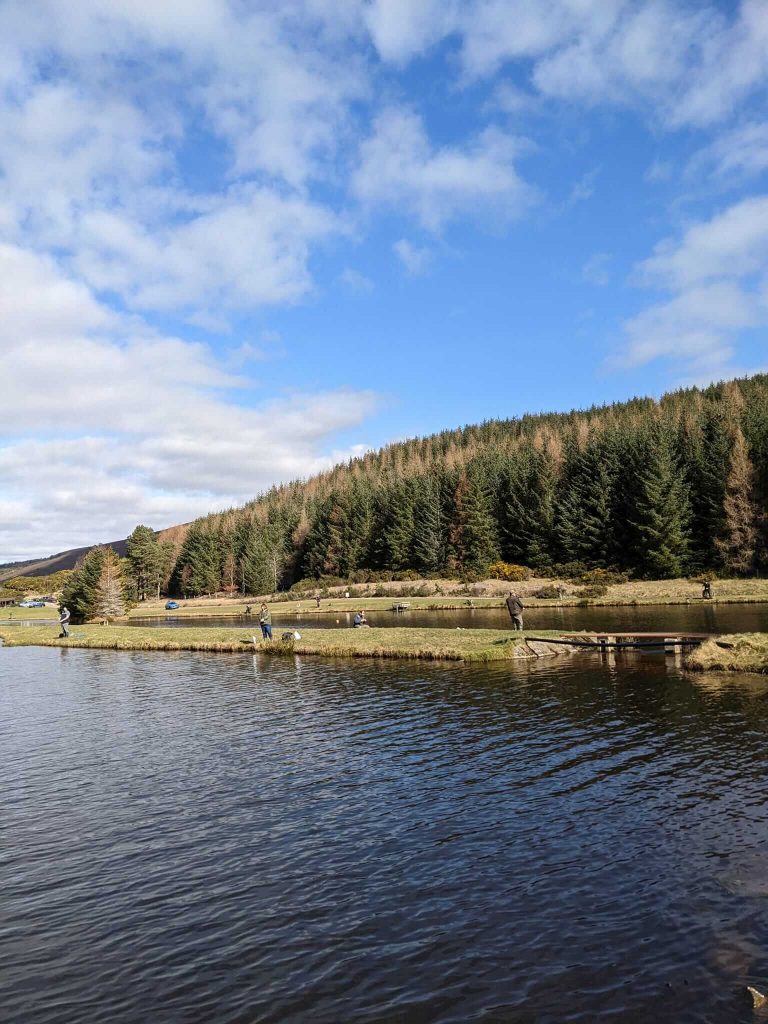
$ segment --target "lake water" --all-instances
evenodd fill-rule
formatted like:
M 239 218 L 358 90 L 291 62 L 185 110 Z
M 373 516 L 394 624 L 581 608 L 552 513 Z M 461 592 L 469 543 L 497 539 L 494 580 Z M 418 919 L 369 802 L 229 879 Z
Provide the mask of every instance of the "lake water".
M 635 631 L 689 630 L 695 632 L 747 632 L 768 630 L 768 604 L 733 604 L 714 605 L 702 604 L 662 606 L 658 605 L 605 607 L 546 607 L 526 609 L 524 622 L 527 630 L 566 630 L 609 631 L 614 628 Z M 398 613 L 387 610 L 366 611 L 367 619 L 372 626 L 381 627 L 495 628 L 507 630 L 511 628 L 510 618 L 505 608 L 465 609 L 440 611 L 414 610 Z M 300 628 L 351 628 L 356 608 L 347 613 L 303 613 L 299 615 L 282 613 L 278 603 L 271 606 L 274 629 Z M 130 624 L 138 626 L 189 627 L 258 627 L 258 616 L 217 616 L 187 618 L 167 616 L 131 620 Z
M 743 985 L 768 986 L 768 682 L 756 677 L 684 677 L 664 655 L 618 655 L 613 664 L 589 654 L 528 664 L 466 665 L 22 648 L 0 649 L 0 1018 L 7 1024 L 286 1024 L 611 1021 L 730 1024 L 755 1020 Z

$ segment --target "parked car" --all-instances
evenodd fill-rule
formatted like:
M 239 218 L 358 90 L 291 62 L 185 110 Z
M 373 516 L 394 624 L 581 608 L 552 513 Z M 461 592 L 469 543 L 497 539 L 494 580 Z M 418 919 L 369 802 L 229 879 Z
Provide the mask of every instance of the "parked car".
M 28 608 L 44 608 L 46 604 L 42 601 L 36 600 L 26 600 L 19 602 L 19 607 Z
M 179 604 L 176 601 L 170 600 L 166 602 L 165 607 L 166 610 L 174 610 L 179 608 Z

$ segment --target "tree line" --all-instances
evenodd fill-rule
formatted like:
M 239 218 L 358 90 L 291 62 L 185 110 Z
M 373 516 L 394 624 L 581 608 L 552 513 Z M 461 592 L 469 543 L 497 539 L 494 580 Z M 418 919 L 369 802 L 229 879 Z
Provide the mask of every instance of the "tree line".
M 765 501 L 768 491 L 768 375 L 751 378 L 678 391 L 658 400 L 642 399 L 563 414 L 544 414 L 482 424 L 388 446 L 311 479 L 277 487 L 242 508 L 202 517 L 190 525 L 169 579 L 170 590 L 185 597 L 221 591 L 265 594 L 303 579 L 412 571 L 425 575 L 480 576 L 499 559 L 546 572 L 571 567 L 615 567 L 640 577 L 667 578 L 695 572 L 757 573 L 768 567 Z
M 696 573 L 756 574 L 768 569 L 768 374 L 706 387 L 683 389 L 657 400 L 641 398 L 586 410 L 494 421 L 387 446 L 310 479 L 276 486 L 243 507 L 203 516 L 189 525 L 180 547 L 160 542 L 152 529 L 140 525 L 131 535 L 121 569 L 123 600 L 138 600 L 164 592 L 184 597 L 222 592 L 252 594 L 270 593 L 304 580 L 340 579 L 354 581 L 408 573 L 478 579 L 498 560 L 525 566 L 539 572 L 565 575 L 596 568 L 613 568 L 639 577 L 667 578 Z M 106 598 L 96 596 L 107 556 L 89 553 L 90 605 L 79 610 L 97 615 Z

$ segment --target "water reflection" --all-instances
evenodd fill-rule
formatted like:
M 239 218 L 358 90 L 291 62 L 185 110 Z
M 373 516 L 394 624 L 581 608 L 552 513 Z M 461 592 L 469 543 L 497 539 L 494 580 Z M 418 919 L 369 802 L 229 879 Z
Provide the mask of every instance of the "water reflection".
M 685 677 L 664 654 L 578 655 L 553 661 L 472 665 L 271 659 L 259 654 L 207 655 L 43 649 L 3 649 L 0 697 L 0 880 L 3 886 L 3 924 L 0 930 L 0 999 L 4 1021 L 67 1024 L 142 1022 L 532 1021 L 735 1022 L 754 1020 L 742 986 L 768 980 L 768 926 L 765 885 L 768 686 L 762 679 Z
M 533 608 L 526 611 L 525 623 L 528 630 L 549 629 L 600 631 L 615 629 L 639 631 L 687 630 L 697 632 L 748 632 L 765 630 L 768 626 L 768 606 L 759 604 L 719 605 L 703 602 L 690 605 L 650 606 Z M 505 609 L 466 608 L 452 611 L 413 610 L 397 614 L 387 609 L 368 611 L 367 616 L 370 625 L 378 627 L 453 628 L 487 628 L 510 629 L 510 619 Z M 353 613 L 328 613 L 304 612 L 300 616 L 282 614 L 278 603 L 272 606 L 274 629 L 330 628 L 352 628 Z M 203 616 L 186 618 L 169 616 L 130 620 L 132 625 L 174 627 L 251 627 L 254 619 L 243 616 Z

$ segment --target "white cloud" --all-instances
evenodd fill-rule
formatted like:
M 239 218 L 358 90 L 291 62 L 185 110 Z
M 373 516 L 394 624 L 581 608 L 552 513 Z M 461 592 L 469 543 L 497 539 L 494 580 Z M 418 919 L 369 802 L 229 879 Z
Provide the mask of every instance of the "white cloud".
M 399 239 L 393 246 L 393 250 L 409 273 L 413 275 L 418 275 L 424 273 L 427 268 L 431 258 L 430 250 L 425 247 L 420 247 L 415 245 L 406 239 Z
M 698 181 L 706 180 L 709 175 L 726 185 L 738 184 L 752 177 L 757 176 L 768 170 L 768 121 L 750 121 L 722 133 L 711 143 L 699 151 L 690 162 L 687 171 L 687 178 Z
M 353 191 L 364 202 L 403 206 L 413 210 L 425 227 L 435 230 L 460 214 L 489 215 L 505 218 L 518 214 L 533 201 L 534 192 L 517 174 L 514 161 L 523 147 L 522 141 L 488 128 L 466 146 L 433 148 L 427 136 L 421 119 L 410 110 L 391 107 L 376 118 L 373 133 L 361 146 L 361 160 L 352 180 Z
M 625 324 L 627 347 L 621 360 L 625 365 L 638 366 L 660 357 L 673 359 L 693 367 L 697 378 L 726 373 L 740 332 L 752 328 L 768 326 L 768 197 L 754 196 L 739 202 L 707 221 L 689 226 L 679 239 L 668 239 L 658 244 L 654 254 L 637 267 L 637 281 L 660 288 L 672 296 L 655 303 Z
M 376 405 L 372 393 L 341 390 L 318 394 L 288 396 L 254 406 L 249 404 L 249 379 L 236 376 L 203 344 L 157 335 L 135 318 L 119 317 L 99 304 L 85 288 L 63 276 L 52 261 L 6 245 L 0 248 L 0 429 L 7 440 L 0 450 L 0 474 L 4 482 L 0 511 L 0 560 L 119 537 L 142 519 L 160 527 L 249 498 L 275 481 L 309 475 L 332 464 L 326 446 L 338 431 L 359 425 Z
M 706 222 L 693 224 L 684 233 L 680 240 L 666 239 L 657 245 L 653 255 L 641 263 L 638 269 L 642 278 L 651 282 L 659 282 L 664 286 L 682 288 L 707 280 L 722 277 L 741 277 L 767 269 L 768 249 L 768 196 L 753 196 L 738 202 Z
M 397 0 L 375 0 L 368 9 L 367 25 L 381 58 L 401 64 L 447 39 L 459 40 L 461 65 L 466 79 L 491 78 L 513 63 L 530 62 L 532 82 L 543 95 L 572 102 L 638 106 L 670 127 L 710 124 L 722 120 L 741 102 L 768 82 L 768 8 L 762 0 L 744 0 L 726 16 L 719 4 L 682 4 L 667 0 L 544 0 L 533 4 L 515 0 L 469 0 L 463 3 L 436 3 L 410 4 Z
M 123 0 L 42 1 L 35 8 L 10 0 L 0 10 L 0 124 L 0 229 L 7 240 L 45 250 L 53 248 L 94 288 L 113 291 L 135 309 L 180 312 L 199 322 L 228 311 L 296 300 L 312 289 L 309 261 L 313 247 L 344 226 L 327 204 L 310 198 L 308 181 L 331 174 L 339 146 L 348 142 L 350 103 L 364 95 L 368 83 L 355 56 L 339 62 L 337 51 L 348 43 L 323 32 L 329 17 L 316 2 L 250 10 L 219 0 L 156 4 Z
M 459 5 L 451 0 L 421 0 L 417 3 L 407 0 L 374 0 L 366 8 L 365 21 L 373 41 L 382 59 L 398 63 L 404 62 L 425 51 L 440 37 L 451 32 L 455 26 Z
M 374 286 L 373 281 L 360 271 L 354 268 L 346 267 L 340 276 L 341 282 L 353 292 L 364 293 L 372 291 Z

